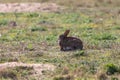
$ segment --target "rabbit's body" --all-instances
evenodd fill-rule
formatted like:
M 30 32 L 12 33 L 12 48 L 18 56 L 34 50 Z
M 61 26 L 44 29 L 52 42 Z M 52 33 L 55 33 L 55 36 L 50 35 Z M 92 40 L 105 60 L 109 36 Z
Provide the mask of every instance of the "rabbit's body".
M 82 50 L 83 48 L 83 44 L 81 40 L 75 37 L 67 37 L 67 36 L 69 32 L 67 29 L 66 32 L 62 35 L 59 36 L 59 41 L 60 39 L 59 43 L 61 50 L 62 51 L 66 51 L 79 49 Z

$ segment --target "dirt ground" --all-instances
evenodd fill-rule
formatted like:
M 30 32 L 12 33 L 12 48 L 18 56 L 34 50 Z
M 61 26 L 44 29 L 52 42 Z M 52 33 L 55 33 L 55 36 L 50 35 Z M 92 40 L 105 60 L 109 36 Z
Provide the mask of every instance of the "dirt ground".
M 30 64 L 19 62 L 7 62 L 5 63 L 1 63 L 0 66 L 0 72 L 6 69 L 10 68 L 21 67 L 21 66 L 24 67 L 29 67 L 27 68 L 32 67 L 33 67 L 34 73 L 35 73 L 34 76 L 38 78 L 40 77 L 41 78 L 40 76 L 44 75 L 42 73 L 42 71 L 54 71 L 55 67 L 54 65 L 48 64 Z
M 4 13 L 9 12 L 56 12 L 64 8 L 54 3 L 1 3 L 0 6 L 0 12 Z

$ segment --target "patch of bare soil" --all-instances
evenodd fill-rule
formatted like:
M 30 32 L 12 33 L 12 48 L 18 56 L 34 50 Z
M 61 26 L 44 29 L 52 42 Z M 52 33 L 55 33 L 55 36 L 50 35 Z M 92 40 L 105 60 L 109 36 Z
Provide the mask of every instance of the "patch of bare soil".
M 57 12 L 63 9 L 63 7 L 58 5 L 54 3 L 3 3 L 5 4 L 1 3 L 0 4 L 0 12 L 4 12 L 2 13 L 9 12 Z
M 44 74 L 41 72 L 46 71 L 54 71 L 55 67 L 54 65 L 50 64 L 30 64 L 18 62 L 8 62 L 0 64 L 0 72 L 4 70 L 9 68 L 22 67 L 29 67 L 27 68 L 32 67 L 33 67 L 33 69 L 35 72 L 34 76 L 38 78 L 42 78 L 39 76 L 42 76 Z

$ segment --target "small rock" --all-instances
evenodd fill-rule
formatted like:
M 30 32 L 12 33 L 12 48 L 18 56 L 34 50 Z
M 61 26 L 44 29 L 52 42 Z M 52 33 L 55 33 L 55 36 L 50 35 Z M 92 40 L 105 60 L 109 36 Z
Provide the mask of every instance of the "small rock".
M 10 21 L 8 25 L 11 27 L 13 27 L 17 26 L 17 23 L 14 21 Z

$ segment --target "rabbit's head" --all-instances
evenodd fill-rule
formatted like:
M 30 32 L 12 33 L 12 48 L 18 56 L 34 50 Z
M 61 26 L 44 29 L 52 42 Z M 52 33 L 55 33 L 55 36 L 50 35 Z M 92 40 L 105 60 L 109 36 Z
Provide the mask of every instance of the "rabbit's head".
M 59 36 L 59 40 L 62 40 L 66 38 L 70 31 L 71 30 L 67 30 L 64 32 L 65 33 Z

